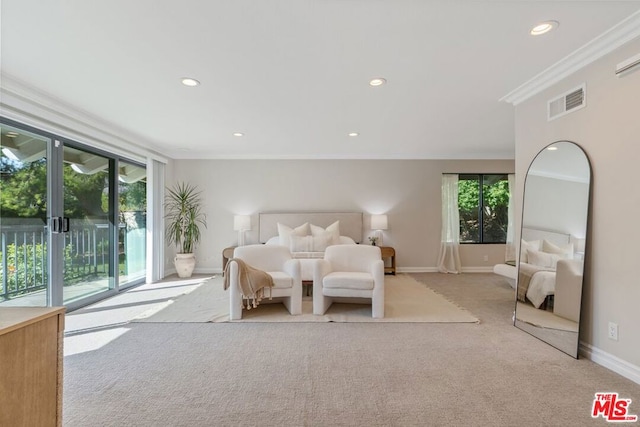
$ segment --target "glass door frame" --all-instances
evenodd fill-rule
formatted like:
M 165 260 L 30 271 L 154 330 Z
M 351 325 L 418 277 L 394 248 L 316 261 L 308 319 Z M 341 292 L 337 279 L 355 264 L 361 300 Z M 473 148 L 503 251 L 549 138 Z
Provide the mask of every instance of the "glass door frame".
M 109 276 L 110 280 L 109 289 L 66 304 L 67 310 L 73 310 L 116 294 L 121 290 L 119 285 L 118 252 L 118 228 L 119 224 L 118 185 L 118 175 L 120 158 L 128 163 L 141 166 L 147 168 L 144 164 L 52 133 L 0 116 L 0 124 L 12 127 L 42 136 L 50 140 L 47 149 L 47 262 L 48 266 L 47 289 L 47 305 L 52 306 L 64 306 L 64 245 L 65 237 L 63 233 L 53 233 L 52 218 L 57 217 L 64 217 L 64 194 L 63 179 L 64 147 L 67 146 L 105 157 L 109 159 L 109 186 L 110 190 L 108 203 L 109 241 Z M 125 288 L 144 283 L 144 279 L 126 284 Z

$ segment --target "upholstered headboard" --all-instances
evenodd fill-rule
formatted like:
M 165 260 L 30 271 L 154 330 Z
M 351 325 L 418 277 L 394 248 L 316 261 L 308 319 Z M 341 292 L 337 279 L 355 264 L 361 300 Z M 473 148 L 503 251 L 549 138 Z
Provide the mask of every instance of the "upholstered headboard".
M 522 232 L 522 238 L 526 241 L 541 240 L 545 240 L 556 245 L 564 245 L 570 242 L 570 234 L 538 229 L 523 227 Z
M 350 237 L 357 243 L 362 242 L 363 226 L 363 214 L 360 212 L 268 212 L 259 214 L 259 239 L 261 243 L 264 243 L 270 238 L 278 235 L 277 223 L 279 223 L 294 228 L 306 222 L 325 228 L 336 221 L 340 221 L 339 229 L 341 235 Z

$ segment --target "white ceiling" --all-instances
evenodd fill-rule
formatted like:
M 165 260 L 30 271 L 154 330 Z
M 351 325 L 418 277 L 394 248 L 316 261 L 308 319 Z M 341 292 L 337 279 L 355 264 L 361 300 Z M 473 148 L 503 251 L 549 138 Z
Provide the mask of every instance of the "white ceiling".
M 107 123 L 127 137 L 155 147 L 157 151 L 173 158 L 514 158 L 513 106 L 498 99 L 640 9 L 640 1 L 333 0 L 120 0 L 98 1 L 68 0 L 3 0 L 1 6 L 2 73 Z M 557 31 L 538 37 L 528 35 L 533 24 L 552 19 L 561 22 Z M 201 86 L 192 89 L 179 84 L 184 75 L 201 80 Z M 385 87 L 371 88 L 368 79 L 380 76 L 389 80 Z M 233 137 L 232 132 L 244 132 L 244 138 Z M 346 136 L 353 131 L 361 133 L 357 138 Z

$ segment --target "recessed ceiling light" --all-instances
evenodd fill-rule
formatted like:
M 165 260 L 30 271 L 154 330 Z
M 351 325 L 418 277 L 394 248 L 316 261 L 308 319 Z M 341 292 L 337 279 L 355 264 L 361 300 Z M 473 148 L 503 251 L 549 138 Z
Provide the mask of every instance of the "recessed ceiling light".
M 239 132 L 235 132 L 234 131 L 233 136 L 237 137 L 241 137 L 244 136 L 244 133 Z
M 552 151 L 558 150 L 558 147 L 554 146 L 550 146 L 552 147 L 548 147 L 547 150 Z
M 536 26 L 531 29 L 530 34 L 535 36 L 536 35 L 541 35 L 546 33 L 556 28 L 559 24 L 557 21 L 546 21 L 536 25 Z
M 348 136 L 353 137 L 355 137 L 359 135 L 359 133 L 357 132 L 350 132 L 348 135 Z
M 371 80 L 370 79 L 369 85 L 374 87 L 383 85 L 386 83 L 386 79 L 382 78 L 375 78 Z
M 6 133 L 6 136 L 10 138 L 16 138 L 19 134 L 16 132 L 11 131 Z
M 182 84 L 186 86 L 193 87 L 197 86 L 201 83 L 197 80 L 192 78 L 186 77 L 181 79 Z

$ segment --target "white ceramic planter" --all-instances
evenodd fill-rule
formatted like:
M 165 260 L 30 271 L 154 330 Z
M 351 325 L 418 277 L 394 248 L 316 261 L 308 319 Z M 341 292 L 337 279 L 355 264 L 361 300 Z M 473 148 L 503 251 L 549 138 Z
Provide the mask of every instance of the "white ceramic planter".
M 174 259 L 174 263 L 177 273 L 180 278 L 187 278 L 191 276 L 195 267 L 196 261 L 195 255 L 191 253 L 185 254 L 176 254 Z

